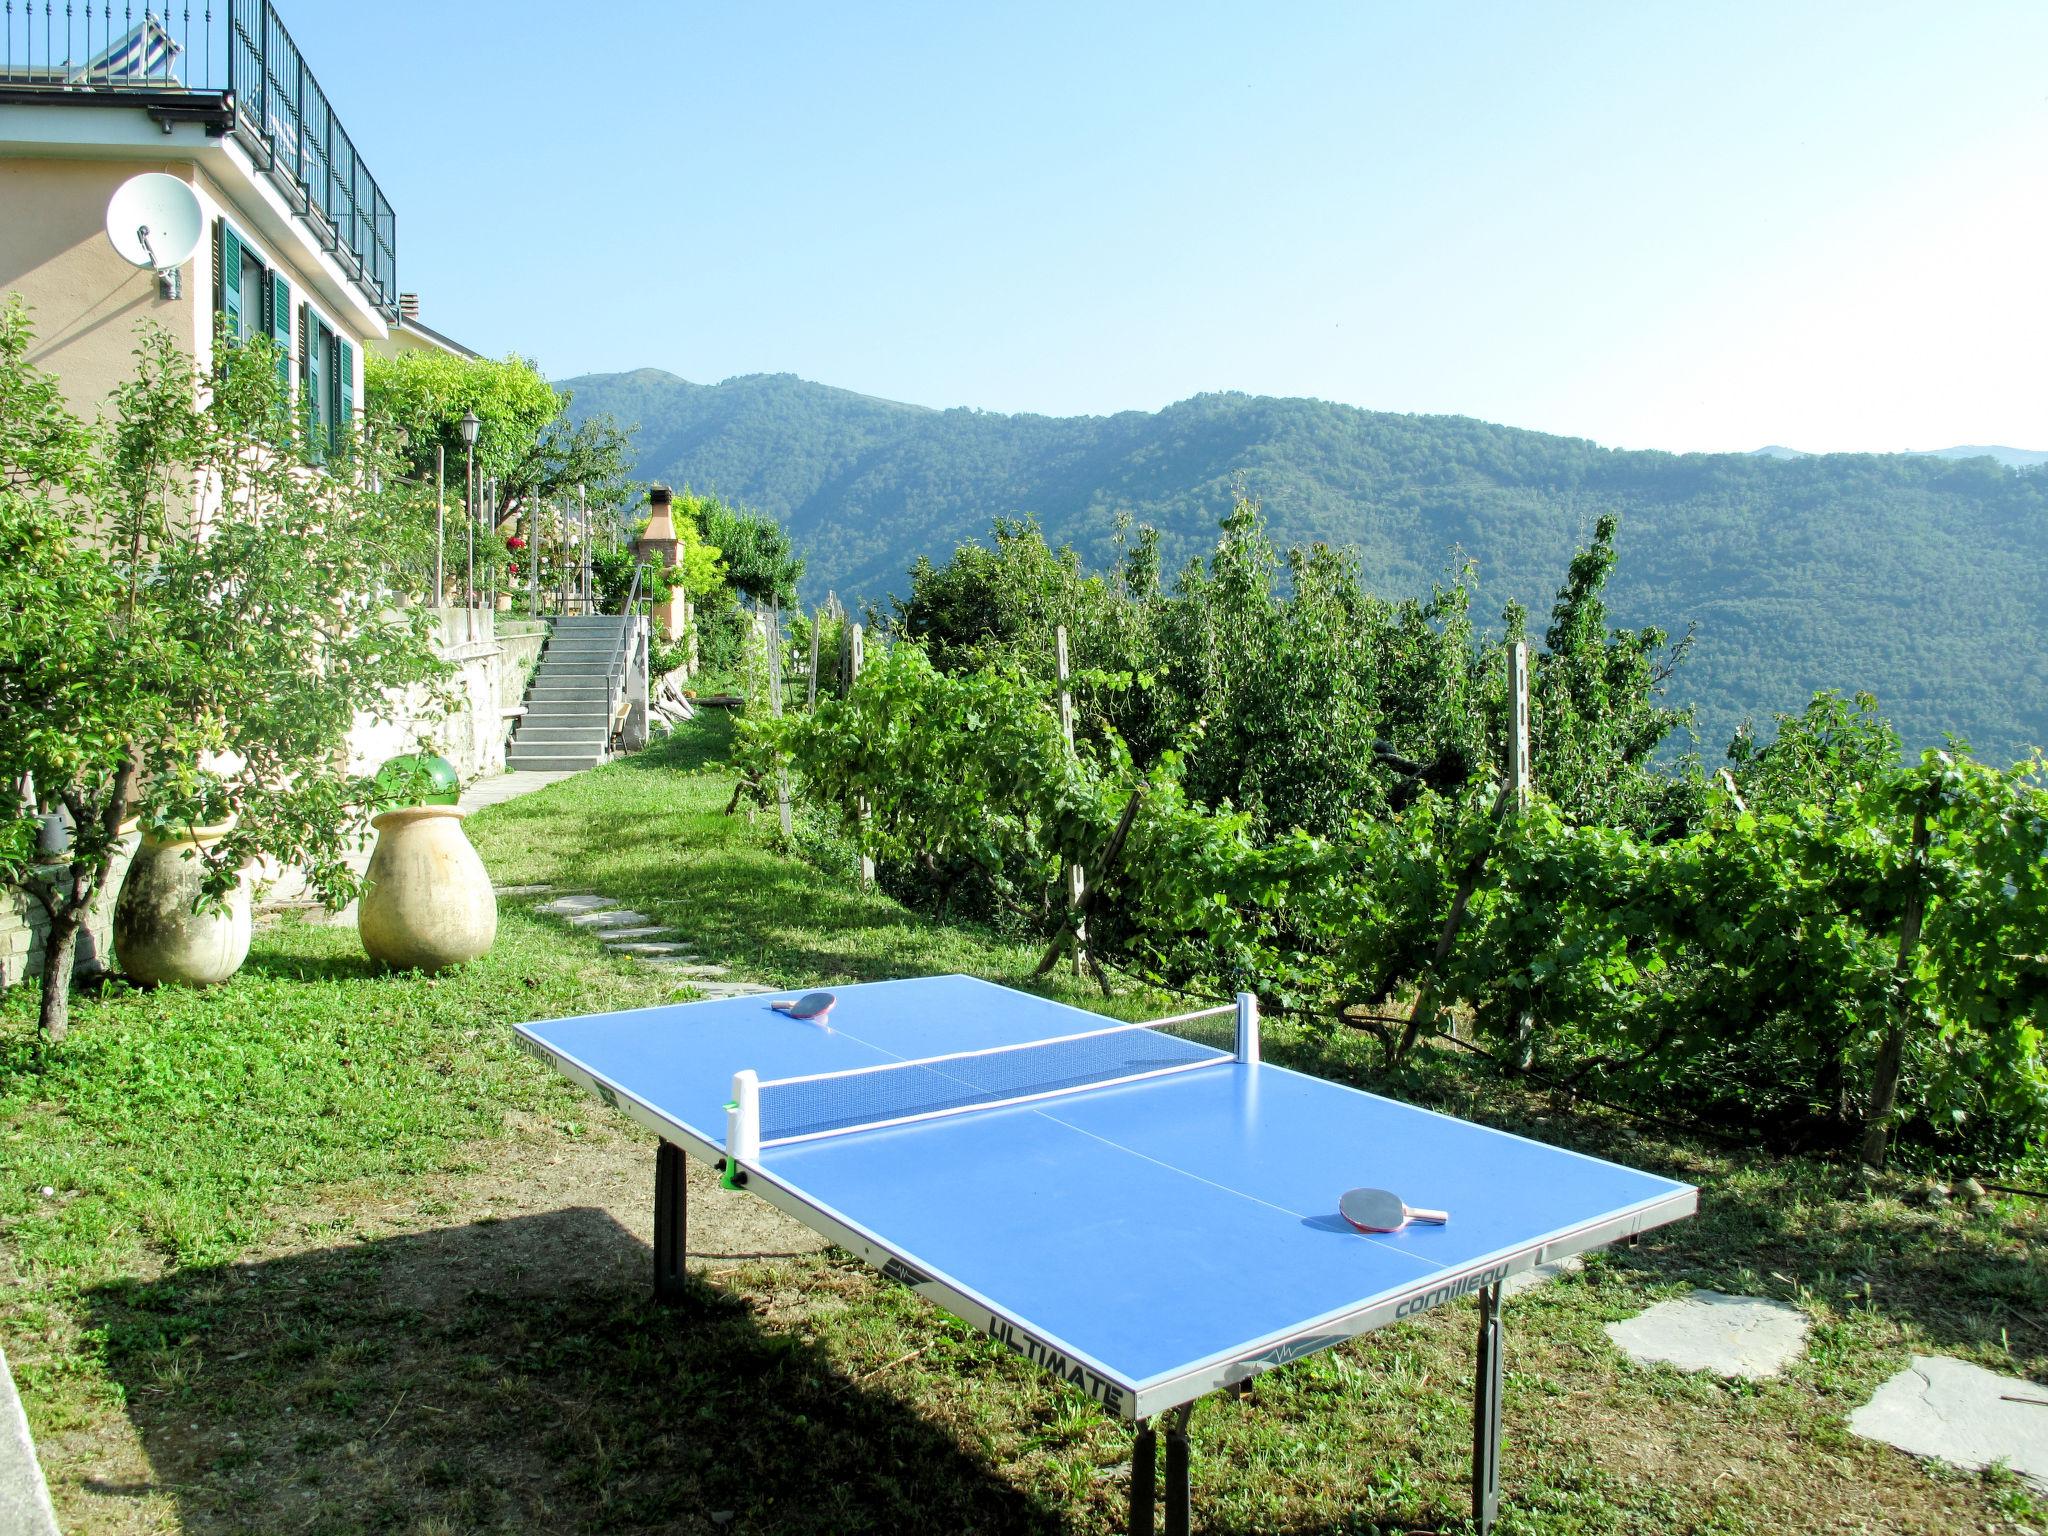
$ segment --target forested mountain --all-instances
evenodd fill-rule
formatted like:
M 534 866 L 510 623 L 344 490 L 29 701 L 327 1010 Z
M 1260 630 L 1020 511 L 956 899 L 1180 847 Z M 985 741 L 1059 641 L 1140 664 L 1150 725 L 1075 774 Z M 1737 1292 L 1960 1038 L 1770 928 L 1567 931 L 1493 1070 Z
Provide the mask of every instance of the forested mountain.
M 1468 558 L 1477 563 L 1478 606 L 1490 616 L 1512 597 L 1545 614 L 1574 548 L 1606 510 L 1621 514 L 1620 564 L 1610 588 L 1614 622 L 1699 632 L 1692 659 L 1674 681 L 1675 696 L 1695 701 L 1710 761 L 1740 721 L 1798 709 L 1817 688 L 1870 689 L 1916 747 L 1954 730 L 1993 758 L 2048 739 L 2048 471 L 1930 455 L 1690 455 L 1618 450 L 1460 417 L 1395 415 L 1312 400 L 1211 393 L 1154 412 L 1068 418 L 917 408 L 781 376 L 747 376 L 704 387 L 652 369 L 569 380 L 575 416 L 606 412 L 638 428 L 638 473 L 773 512 L 808 556 L 805 597 L 877 601 L 907 590 L 906 570 L 920 553 L 942 561 L 959 542 L 986 538 L 992 517 L 1029 513 L 1094 566 L 1110 560 L 1119 516 L 1160 528 L 1170 566 L 1210 547 L 1238 482 L 1260 500 L 1281 542 L 1325 541 L 1355 550 L 1370 583 L 1389 596 L 1422 592 Z

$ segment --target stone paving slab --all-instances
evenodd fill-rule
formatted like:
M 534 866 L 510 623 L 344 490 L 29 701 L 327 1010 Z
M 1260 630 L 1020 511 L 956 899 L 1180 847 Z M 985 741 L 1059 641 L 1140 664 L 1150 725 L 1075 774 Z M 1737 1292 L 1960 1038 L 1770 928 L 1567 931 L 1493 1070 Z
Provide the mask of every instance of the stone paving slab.
M 658 935 L 670 935 L 674 931 L 659 924 L 608 928 L 601 933 L 602 942 L 609 947 L 617 947 L 624 941 L 653 938 Z
M 718 999 L 769 994 L 778 990 L 764 985 L 740 982 L 703 981 L 692 985 L 705 999 Z
M 1689 1297 L 1658 1303 L 1632 1319 L 1604 1325 L 1612 1341 L 1638 1363 L 1667 1362 L 1684 1371 L 1713 1371 L 1721 1376 L 1763 1379 L 1775 1376 L 1801 1353 L 1811 1321 L 1797 1307 L 1764 1298 L 1740 1297 L 1696 1288 Z
M 1504 1299 L 1533 1290 L 1551 1282 L 1565 1274 L 1583 1270 L 1583 1258 L 1578 1255 L 1572 1255 L 1552 1263 L 1540 1264 L 1531 1270 L 1503 1281 L 1502 1290 Z
M 646 925 L 650 920 L 646 914 L 623 908 L 567 915 L 566 921 L 573 926 L 600 930 L 613 928 Z
M 615 942 L 607 940 L 607 947 L 613 951 L 640 957 L 673 957 L 680 961 L 688 961 L 697 959 L 696 952 L 684 944 L 671 942 Z
M 1968 1470 L 1979 1470 L 2001 1461 L 2039 1490 L 2048 1492 L 2048 1386 L 2020 1378 L 2003 1376 L 1969 1362 L 1945 1356 L 1913 1356 L 1907 1367 L 1882 1384 L 1869 1402 L 1849 1415 L 1850 1432 Z
M 472 812 L 522 796 L 572 776 L 579 770 L 512 770 L 481 777 L 462 791 L 459 801 L 460 808 Z
M 536 908 L 537 911 L 551 915 L 566 915 L 606 910 L 620 907 L 621 903 L 613 898 L 590 893 L 575 893 L 559 897 Z
M 9 1536 L 58 1536 L 59 1528 L 19 1398 L 6 1363 L 4 1352 L 0 1352 L 0 1531 Z
M 696 963 L 693 958 L 682 955 L 650 957 L 650 963 L 657 964 L 664 969 L 686 977 L 708 979 L 723 979 L 729 977 L 729 969 L 721 965 Z

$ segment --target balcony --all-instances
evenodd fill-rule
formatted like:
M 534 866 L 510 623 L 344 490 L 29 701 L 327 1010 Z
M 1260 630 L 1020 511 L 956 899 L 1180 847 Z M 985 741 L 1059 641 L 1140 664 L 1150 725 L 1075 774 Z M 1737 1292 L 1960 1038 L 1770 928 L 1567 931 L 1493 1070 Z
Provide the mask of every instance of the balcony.
M 394 213 L 269 0 L 200 0 L 198 20 L 191 1 L 141 9 L 104 0 L 0 0 L 0 101 L 33 101 L 59 94 L 87 102 L 146 106 L 164 116 L 201 117 L 218 133 L 232 135 L 311 227 L 337 262 L 389 318 L 398 314 Z

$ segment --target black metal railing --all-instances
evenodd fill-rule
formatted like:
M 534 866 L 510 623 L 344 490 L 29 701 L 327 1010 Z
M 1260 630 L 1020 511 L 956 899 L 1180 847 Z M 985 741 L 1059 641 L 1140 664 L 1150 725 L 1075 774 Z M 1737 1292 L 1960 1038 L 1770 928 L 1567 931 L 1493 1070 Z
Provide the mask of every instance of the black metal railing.
M 395 214 L 269 0 L 180 0 L 139 9 L 129 0 L 0 0 L 0 85 L 77 92 L 153 91 L 220 95 L 233 104 L 235 134 L 257 163 L 303 212 L 330 252 L 387 315 L 396 315 L 397 291 Z
M 0 84 L 49 86 L 74 90 L 165 88 L 177 90 L 220 90 L 228 88 L 225 53 L 214 25 L 213 6 L 225 0 L 202 0 L 196 23 L 190 2 L 146 6 L 138 13 L 132 1 L 95 0 L 6 0 L 0 7 Z

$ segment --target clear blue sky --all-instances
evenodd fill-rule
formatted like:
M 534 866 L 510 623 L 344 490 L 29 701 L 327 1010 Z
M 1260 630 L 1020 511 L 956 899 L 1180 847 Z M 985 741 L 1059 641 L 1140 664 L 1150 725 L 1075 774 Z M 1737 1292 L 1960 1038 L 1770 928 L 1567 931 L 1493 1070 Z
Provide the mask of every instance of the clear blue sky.
M 427 322 L 487 352 L 532 355 L 554 377 L 655 365 L 699 382 L 778 371 L 919 404 L 1062 413 L 1150 409 L 1206 389 L 1316 396 L 1379 409 L 1461 413 L 1633 447 L 1903 449 L 1971 442 L 2048 448 L 2048 4 L 1483 4 L 1390 3 L 799 4 L 757 0 L 561 4 L 280 0 L 287 22 L 399 213 L 401 286 L 421 292 Z

